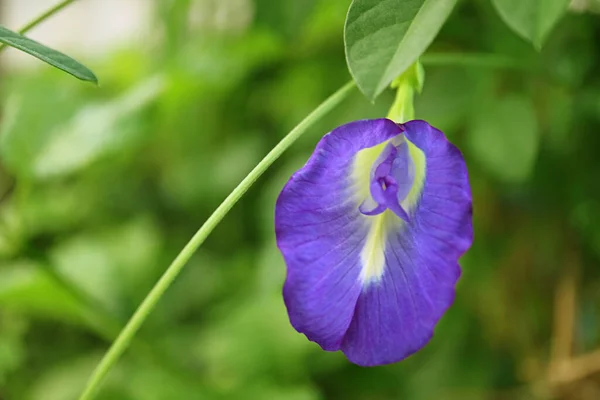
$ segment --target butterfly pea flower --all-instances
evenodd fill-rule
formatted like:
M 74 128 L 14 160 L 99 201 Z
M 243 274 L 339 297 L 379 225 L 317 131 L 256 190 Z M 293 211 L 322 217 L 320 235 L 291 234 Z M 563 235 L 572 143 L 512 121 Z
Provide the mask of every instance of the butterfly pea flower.
M 431 339 L 436 324 L 452 303 L 455 295 L 455 285 L 461 273 L 458 260 L 472 244 L 472 202 L 466 166 L 461 152 L 438 130 L 420 119 L 398 124 L 388 119 L 352 121 L 323 136 L 307 163 L 290 178 L 277 200 L 275 218 L 277 244 L 285 259 L 287 275 L 283 290 L 284 299 L 292 326 L 327 351 L 341 350 L 351 362 L 364 366 L 375 366 L 400 361 L 422 348 Z

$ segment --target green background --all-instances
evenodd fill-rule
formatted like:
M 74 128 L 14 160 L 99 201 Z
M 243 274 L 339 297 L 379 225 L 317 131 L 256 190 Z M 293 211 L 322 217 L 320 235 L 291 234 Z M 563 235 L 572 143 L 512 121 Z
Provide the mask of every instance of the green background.
M 455 303 L 441 321 L 429 346 L 399 364 L 366 369 L 349 364 L 341 354 L 324 352 L 290 327 L 280 293 L 286 270 L 275 244 L 273 226 L 274 202 L 286 179 L 305 162 L 320 137 L 334 127 L 352 120 L 385 116 L 394 95 L 388 90 L 371 105 L 357 90 L 296 143 L 256 184 L 220 224 L 161 301 L 101 390 L 100 400 L 219 399 L 411 399 L 600 399 L 600 306 L 600 19 L 593 9 L 566 15 L 553 29 L 540 53 L 508 29 L 488 0 L 461 0 L 423 60 L 426 73 L 425 88 L 416 101 L 416 115 L 443 130 L 464 153 L 469 168 L 474 200 L 475 242 L 461 262 L 463 269 Z M 331 0 L 222 2 L 249 4 L 254 10 L 251 20 L 193 25 L 186 23 L 205 0 L 154 1 L 153 38 L 122 46 L 101 59 L 85 62 L 99 77 L 101 87 L 85 84 L 45 65 L 36 72 L 3 71 L 0 137 L 0 232 L 0 400 L 75 400 L 96 363 L 133 311 L 176 254 L 236 184 L 294 126 L 330 94 L 350 79 L 344 59 L 343 28 L 349 0 Z M 566 358 L 566 369 L 556 364 Z

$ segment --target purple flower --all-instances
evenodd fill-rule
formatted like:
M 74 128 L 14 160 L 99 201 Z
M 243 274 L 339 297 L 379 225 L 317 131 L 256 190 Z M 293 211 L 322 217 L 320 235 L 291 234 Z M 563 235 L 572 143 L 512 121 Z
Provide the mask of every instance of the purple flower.
M 460 151 L 446 139 L 443 133 L 423 121 L 414 120 L 400 125 L 388 119 L 354 121 L 337 128 L 322 138 L 306 165 L 292 176 L 278 198 L 275 218 L 277 242 L 287 264 L 287 276 L 283 292 L 291 323 L 299 331 L 328 351 L 342 350 L 349 360 L 364 367 L 400 361 L 422 348 L 431 338 L 435 325 L 454 300 L 456 282 L 461 274 L 458 259 L 472 244 L 472 202 L 466 166 Z

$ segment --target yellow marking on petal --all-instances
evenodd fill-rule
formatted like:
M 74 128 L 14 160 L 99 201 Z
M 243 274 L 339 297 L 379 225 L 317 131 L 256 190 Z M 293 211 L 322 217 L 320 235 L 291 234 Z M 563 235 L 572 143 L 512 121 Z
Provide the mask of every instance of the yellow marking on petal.
M 365 245 L 361 253 L 361 262 L 363 267 L 360 274 L 361 281 L 365 284 L 379 281 L 383 275 L 385 264 L 385 252 L 387 233 L 390 225 L 395 217 L 399 222 L 403 222 L 391 212 L 387 210 L 381 214 L 374 216 L 367 217 L 371 225 L 368 232 Z
M 406 197 L 400 204 L 409 215 L 419 201 L 424 186 L 426 171 L 426 161 L 424 152 L 407 139 L 406 142 L 408 146 L 409 153 L 415 167 L 415 175 L 413 185 L 410 191 Z
M 361 150 L 356 154 L 352 174 L 354 184 L 356 185 L 359 204 L 366 198 L 370 196 L 370 176 L 372 167 L 375 162 L 385 147 L 388 141 L 372 147 Z
M 381 214 L 373 216 L 363 216 L 368 232 L 365 243 L 360 255 L 362 267 L 360 278 L 364 285 L 379 282 L 383 276 L 385 265 L 385 253 L 388 233 L 392 230 L 397 231 L 401 229 L 405 223 L 391 211 L 387 210 Z M 370 196 L 370 176 L 373 165 L 389 141 L 387 141 L 376 146 L 359 151 L 355 157 L 352 175 L 356 190 L 357 208 L 364 199 Z M 426 162 L 424 152 L 406 139 L 410 156 L 415 166 L 414 184 L 407 196 L 400 204 L 409 215 L 419 202 L 425 179 Z

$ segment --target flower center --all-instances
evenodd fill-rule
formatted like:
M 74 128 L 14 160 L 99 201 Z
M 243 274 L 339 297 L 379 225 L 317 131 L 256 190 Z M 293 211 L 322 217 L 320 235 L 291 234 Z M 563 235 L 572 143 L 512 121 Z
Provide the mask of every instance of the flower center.
M 408 214 L 403 207 L 402 203 L 408 195 L 415 181 L 415 165 L 409 153 L 408 145 L 403 135 L 399 135 L 388 142 L 382 152 L 372 166 L 370 176 L 370 196 L 359 206 L 359 210 L 362 214 L 371 216 L 380 214 L 388 209 L 405 221 L 409 220 Z

